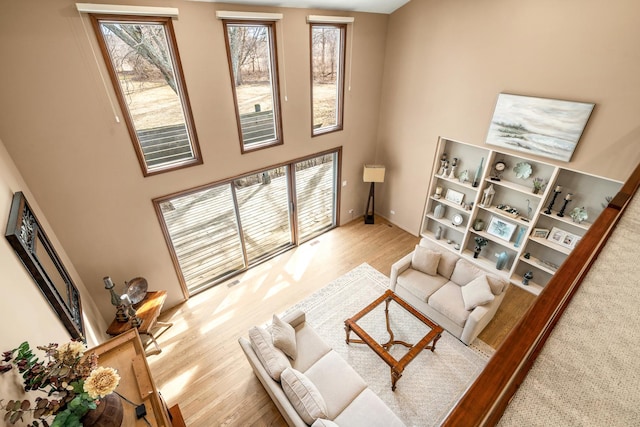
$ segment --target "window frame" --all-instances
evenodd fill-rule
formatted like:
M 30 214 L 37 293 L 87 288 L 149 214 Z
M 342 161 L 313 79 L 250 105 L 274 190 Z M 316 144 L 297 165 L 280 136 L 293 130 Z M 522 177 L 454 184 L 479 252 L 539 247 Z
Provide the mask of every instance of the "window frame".
M 344 130 L 344 93 L 346 65 L 346 52 L 347 24 L 341 23 L 328 23 L 314 22 L 309 24 L 310 80 L 311 136 L 315 137 L 338 131 Z M 313 76 L 313 65 L 314 61 L 313 54 L 313 33 L 314 27 L 332 27 L 340 30 L 340 49 L 338 57 L 340 62 L 337 70 L 339 74 L 337 81 L 338 88 L 336 92 L 338 97 L 337 104 L 336 119 L 337 123 L 335 125 L 314 129 L 314 106 L 313 87 L 314 83 Z
M 203 164 L 203 161 L 191 109 L 190 102 L 181 61 L 178 49 L 176 37 L 171 17 L 153 16 L 142 16 L 111 14 L 89 14 L 96 36 L 99 45 L 123 116 L 139 163 L 144 177 L 146 177 L 184 168 Z M 173 162 L 169 165 L 150 168 L 147 164 L 131 113 L 129 109 L 111 57 L 100 27 L 101 21 L 109 21 L 123 23 L 138 23 L 159 24 L 164 26 L 167 37 L 167 44 L 172 61 L 175 75 L 175 82 L 179 92 L 179 97 L 185 121 L 185 126 L 189 136 L 193 158 L 177 162 Z
M 277 49 L 276 21 L 262 20 L 234 19 L 222 19 L 223 30 L 229 70 L 230 83 L 232 91 L 241 154 L 254 152 L 263 149 L 284 144 L 280 95 L 279 72 Z M 229 25 L 263 26 L 268 27 L 271 67 L 271 80 L 275 130 L 276 138 L 273 140 L 260 143 L 250 147 L 246 147 L 244 142 L 237 94 L 233 69 L 228 29 Z

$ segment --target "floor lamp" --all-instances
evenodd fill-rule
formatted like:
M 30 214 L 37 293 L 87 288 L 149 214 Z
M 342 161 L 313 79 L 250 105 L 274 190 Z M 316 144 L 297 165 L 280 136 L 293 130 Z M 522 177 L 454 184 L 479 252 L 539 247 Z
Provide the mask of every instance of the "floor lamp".
M 385 171 L 385 167 L 381 165 L 364 165 L 363 178 L 363 182 L 371 182 L 370 189 L 364 219 L 365 224 L 374 224 L 374 197 L 375 195 L 374 186 L 376 182 L 384 182 Z

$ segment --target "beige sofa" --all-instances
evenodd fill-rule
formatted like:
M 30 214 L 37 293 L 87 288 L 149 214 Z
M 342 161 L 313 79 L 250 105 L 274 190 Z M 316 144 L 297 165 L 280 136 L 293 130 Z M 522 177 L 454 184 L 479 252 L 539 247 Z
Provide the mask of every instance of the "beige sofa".
M 249 333 L 249 339 L 240 336 L 239 343 L 254 371 L 289 426 L 306 426 L 321 427 L 325 426 L 374 427 L 399 427 L 405 425 L 368 386 L 356 371 L 336 352 L 329 347 L 306 321 L 306 315 L 300 311 L 295 311 L 281 319 L 294 328 L 296 353 L 294 361 L 288 357 L 270 342 L 269 328 L 254 327 Z M 324 415 L 317 419 L 314 413 L 314 405 L 324 403 Z M 292 372 L 296 372 L 297 378 L 302 377 L 304 388 L 291 384 Z M 297 396 L 303 394 L 300 402 L 297 397 L 289 398 L 293 388 Z
M 467 260 L 423 237 L 415 250 L 392 265 L 390 280 L 390 287 L 394 292 L 432 320 L 440 325 L 467 345 L 471 343 L 493 318 L 504 297 L 505 292 L 509 284 L 507 280 L 482 270 Z

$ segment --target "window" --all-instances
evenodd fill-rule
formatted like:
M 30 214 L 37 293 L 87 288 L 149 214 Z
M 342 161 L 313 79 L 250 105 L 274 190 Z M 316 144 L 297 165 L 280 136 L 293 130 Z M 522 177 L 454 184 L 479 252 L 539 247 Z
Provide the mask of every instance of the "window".
M 132 139 L 137 156 L 145 176 L 202 163 L 185 84 L 182 74 L 171 18 L 91 15 L 93 24 Z
M 282 143 L 277 65 L 275 43 L 274 23 L 234 21 L 223 21 L 238 127 L 240 136 L 242 153 Z
M 311 24 L 311 63 L 312 97 L 312 135 L 318 135 L 343 129 L 343 112 L 345 39 L 346 25 L 342 24 Z

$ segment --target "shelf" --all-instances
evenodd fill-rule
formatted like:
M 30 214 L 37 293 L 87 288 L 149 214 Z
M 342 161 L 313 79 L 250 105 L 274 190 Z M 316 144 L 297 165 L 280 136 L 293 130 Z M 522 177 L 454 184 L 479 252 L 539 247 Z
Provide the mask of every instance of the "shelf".
M 562 253 L 568 255 L 571 253 L 571 249 L 569 248 L 564 247 L 560 245 L 550 241 L 549 240 L 536 237 L 531 237 L 530 235 L 529 240 L 533 241 L 541 245 L 545 246 Z
M 463 187 L 477 191 L 479 187 L 473 187 L 471 181 L 461 182 L 460 182 L 458 178 L 456 178 L 452 179 L 442 175 L 433 175 L 437 178 Z
M 508 249 L 511 251 L 519 251 L 517 250 L 519 249 L 514 247 L 512 242 L 508 242 L 491 235 L 484 231 L 479 231 L 475 230 L 472 228 L 470 228 L 469 231 L 485 238 L 490 241 L 495 243 Z
M 476 258 L 473 257 L 474 253 L 473 251 L 466 249 L 462 252 L 462 256 L 473 263 L 480 264 L 481 267 L 486 270 L 505 279 L 508 279 L 508 274 L 509 274 L 507 270 L 497 270 L 495 266 L 496 266 L 496 262 L 489 259 L 481 255 L 483 252 Z
M 501 210 L 494 207 L 487 207 L 479 206 L 479 208 L 492 213 L 501 217 L 505 219 L 513 221 L 521 225 L 526 227 L 530 227 L 532 223 L 531 221 L 526 221 L 520 216 L 514 217 L 509 215 L 505 213 Z
M 427 216 L 429 219 L 445 226 L 449 228 L 452 228 L 457 231 L 463 234 L 466 228 L 466 224 L 464 223 L 458 226 L 454 225 L 450 219 L 445 217 L 441 218 L 435 218 L 432 213 L 428 213 Z
M 561 217 L 557 216 L 557 211 L 551 211 L 551 214 L 547 214 L 543 209 L 540 214 L 551 219 L 558 221 L 586 230 L 590 229 L 591 223 L 584 221 L 580 223 L 577 223 L 572 220 L 570 216 L 565 216 Z
M 528 283 L 530 284 L 526 285 L 522 284 L 522 276 L 518 275 L 514 275 L 510 282 L 514 285 L 531 293 L 537 296 L 541 293 L 544 287 L 536 283 L 535 281 L 531 280 Z
M 544 193 L 533 194 L 531 187 L 504 180 L 496 181 L 486 177 L 485 181 L 488 183 L 493 184 L 514 190 L 531 196 L 537 198 L 541 199 L 543 197 Z
M 554 270 L 550 265 L 544 264 L 541 260 L 537 258 L 532 256 L 528 259 L 523 256 L 522 255 L 519 259 L 523 262 L 524 262 L 549 274 L 553 275 L 558 270 Z
M 464 209 L 463 205 L 456 204 L 445 199 L 444 196 L 438 199 L 433 196 L 430 196 L 431 199 L 437 202 L 458 210 L 463 213 L 468 214 L 471 212 L 469 211 Z
M 620 190 L 622 183 L 517 155 L 440 137 L 436 157 L 428 188 L 433 192 L 426 195 L 421 227 L 423 236 L 456 253 L 478 267 L 505 278 L 515 285 L 535 295 L 539 295 L 549 280 L 572 251 L 572 247 L 564 246 L 564 242 L 577 242 L 593 224 L 586 221 L 579 223 L 573 222 L 570 213 L 575 206 L 584 207 L 590 214 L 589 220 L 593 222 L 600 212 L 605 200 Z M 470 182 L 461 182 L 438 174 L 441 154 L 446 152 L 449 158 L 464 159 L 464 167 L 484 160 L 483 173 L 478 186 L 472 186 L 475 168 L 468 168 Z M 513 166 L 520 162 L 530 162 L 537 176 L 545 178 L 546 187 L 537 194 L 533 193 L 532 178 L 520 179 L 511 168 L 505 169 L 500 180 L 491 180 L 492 164 L 501 159 Z M 489 225 L 491 218 L 512 224 L 516 228 L 508 241 L 486 231 L 486 224 L 480 232 L 473 229 L 474 220 L 480 219 Z M 532 229 L 550 230 L 554 227 L 568 234 L 563 239 L 557 241 L 533 236 Z M 494 253 L 506 251 L 510 257 L 509 267 L 500 271 L 495 268 L 496 264 Z M 464 193 L 465 204 L 456 204 L 444 199 L 447 188 Z M 546 214 L 544 203 L 550 201 L 556 187 L 561 185 L 563 193 L 554 204 L 557 210 Z M 479 236 L 489 240 L 489 245 L 481 251 L 478 258 L 473 258 L 474 238 Z M 492 184 L 495 191 L 492 207 L 479 205 L 484 192 Z M 498 200 L 521 211 L 514 216 L 498 208 Z M 448 209 L 444 218 L 435 219 L 433 213 L 438 202 Z M 565 202 L 566 194 L 574 194 L 562 218 L 556 215 Z M 527 285 L 522 285 L 522 275 L 531 269 L 535 278 Z M 452 225 L 451 218 L 458 213 L 463 216 L 463 223 L 458 226 Z M 454 237 L 462 248 L 454 251 L 453 244 L 447 244 L 445 239 Z M 432 196 L 438 185 L 443 189 L 442 197 L 437 199 Z M 434 233 L 442 226 L 443 235 L 441 240 L 436 241 Z M 520 245 L 514 245 L 520 235 Z M 529 258 L 524 258 L 525 252 L 530 252 Z M 462 170 L 456 170 L 457 176 Z
M 433 242 L 441 246 L 457 253 L 460 251 L 454 248 L 454 244 L 459 244 L 462 242 L 456 242 L 452 241 L 452 243 L 448 244 L 446 238 L 438 240 L 435 239 L 435 234 L 428 230 L 426 230 L 421 233 L 421 237 L 425 237 L 430 239 Z

